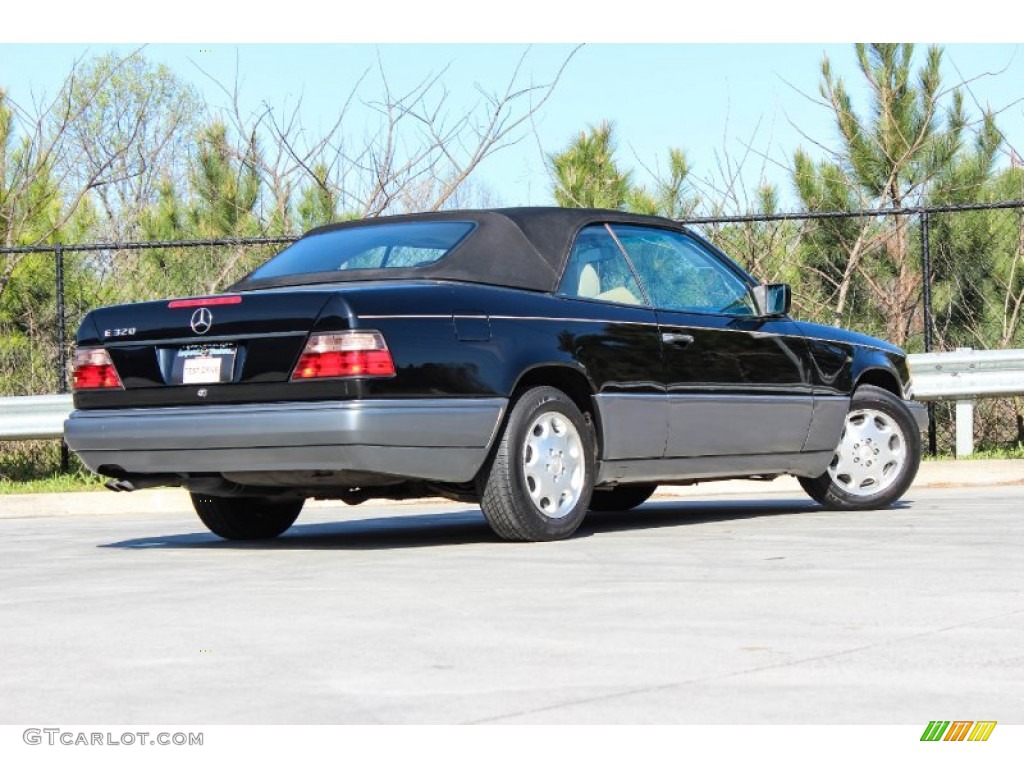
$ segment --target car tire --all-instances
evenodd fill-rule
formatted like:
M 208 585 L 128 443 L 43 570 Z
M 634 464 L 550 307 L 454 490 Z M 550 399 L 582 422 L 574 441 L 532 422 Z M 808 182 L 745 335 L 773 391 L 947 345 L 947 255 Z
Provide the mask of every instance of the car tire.
M 258 540 L 275 538 L 288 530 L 298 516 L 304 504 L 304 498 L 277 499 L 262 497 L 219 497 L 191 492 L 192 503 L 199 518 L 211 532 L 222 538 L 230 540 Z
M 480 504 L 487 521 L 496 534 L 505 540 L 538 542 L 562 539 L 574 534 L 589 508 L 595 473 L 595 440 L 592 428 L 570 398 L 559 390 L 551 387 L 536 387 L 523 393 L 512 408 L 499 442 L 489 462 L 481 473 Z
M 630 510 L 642 504 L 650 498 L 657 489 L 657 485 L 623 485 L 608 489 L 595 489 L 592 495 L 590 505 L 590 510 L 600 512 L 613 512 Z
M 916 476 L 921 458 L 921 437 L 916 421 L 902 400 L 888 391 L 871 385 L 863 385 L 854 392 L 839 443 L 828 469 L 816 478 L 799 478 L 800 485 L 814 499 L 827 508 L 841 510 L 858 510 L 884 508 L 892 504 L 904 494 Z

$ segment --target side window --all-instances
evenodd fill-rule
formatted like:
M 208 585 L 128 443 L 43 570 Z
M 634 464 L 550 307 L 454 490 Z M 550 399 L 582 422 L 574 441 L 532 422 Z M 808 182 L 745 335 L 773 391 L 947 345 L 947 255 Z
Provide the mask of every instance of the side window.
M 629 225 L 612 225 L 612 229 L 626 251 L 650 297 L 652 304 L 657 308 L 672 310 L 735 315 L 755 315 L 756 311 L 747 283 L 734 273 L 713 254 L 696 241 L 680 233 Z
M 563 296 L 586 298 L 624 304 L 645 304 L 643 294 L 628 264 L 614 240 L 603 225 L 592 225 L 581 230 L 576 239 L 565 270 L 559 291 Z
M 345 260 L 337 268 L 341 270 L 350 269 L 373 269 L 411 267 L 433 263 L 442 257 L 446 252 L 442 249 L 426 248 L 406 246 L 379 246 L 353 255 Z

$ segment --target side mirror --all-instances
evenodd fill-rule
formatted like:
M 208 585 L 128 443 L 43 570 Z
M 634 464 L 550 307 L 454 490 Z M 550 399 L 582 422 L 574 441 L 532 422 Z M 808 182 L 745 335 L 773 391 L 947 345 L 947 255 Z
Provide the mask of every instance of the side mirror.
M 769 284 L 756 286 L 752 290 L 759 314 L 763 316 L 774 316 L 783 315 L 789 312 L 792 298 L 790 285 L 786 284 Z

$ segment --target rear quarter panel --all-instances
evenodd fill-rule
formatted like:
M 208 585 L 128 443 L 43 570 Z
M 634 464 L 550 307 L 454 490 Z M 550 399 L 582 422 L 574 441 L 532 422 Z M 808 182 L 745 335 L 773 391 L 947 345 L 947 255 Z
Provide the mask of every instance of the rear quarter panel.
M 660 346 L 655 345 L 656 336 L 653 311 L 643 308 L 567 299 L 543 293 L 485 286 L 440 284 L 399 286 L 346 292 L 345 299 L 360 327 L 382 331 L 392 353 L 398 374 L 392 379 L 367 380 L 364 384 L 364 396 L 400 397 L 423 396 L 511 396 L 522 375 L 539 366 L 562 366 L 582 373 L 595 393 L 656 391 L 659 385 L 652 371 L 660 366 Z

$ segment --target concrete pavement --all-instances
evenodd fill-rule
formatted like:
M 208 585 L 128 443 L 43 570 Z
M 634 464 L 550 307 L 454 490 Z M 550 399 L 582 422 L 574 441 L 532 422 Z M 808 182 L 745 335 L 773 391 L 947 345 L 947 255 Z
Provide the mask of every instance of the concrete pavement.
M 799 495 L 761 484 L 754 495 L 657 499 L 630 513 L 593 515 L 572 540 L 543 544 L 509 544 L 495 540 L 477 507 L 455 504 L 312 507 L 282 539 L 256 543 L 220 542 L 178 501 L 161 511 L 151 491 L 136 495 L 133 508 L 116 515 L 81 514 L 0 520 L 0 723 L 72 723 L 767 723 L 905 724 L 919 731 L 934 718 L 1024 722 L 1024 580 L 1022 490 L 1017 486 L 916 487 L 893 510 L 827 513 Z M 93 494 L 120 503 L 118 494 Z

